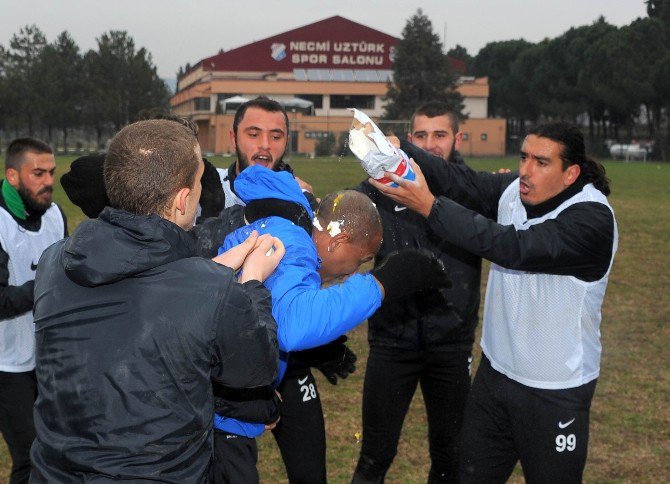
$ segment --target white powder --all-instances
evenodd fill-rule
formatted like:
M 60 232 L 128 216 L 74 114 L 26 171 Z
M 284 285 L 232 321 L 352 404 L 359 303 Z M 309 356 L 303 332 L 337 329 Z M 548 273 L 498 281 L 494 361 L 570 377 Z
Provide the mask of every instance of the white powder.
M 340 225 L 343 224 L 343 221 L 332 221 L 327 225 L 327 230 L 331 237 L 335 237 L 337 235 L 341 233 Z

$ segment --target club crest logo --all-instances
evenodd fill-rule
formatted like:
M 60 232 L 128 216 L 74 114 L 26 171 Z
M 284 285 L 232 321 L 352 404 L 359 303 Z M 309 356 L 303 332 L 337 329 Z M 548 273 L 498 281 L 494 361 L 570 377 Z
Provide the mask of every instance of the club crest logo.
M 286 45 L 283 43 L 273 43 L 271 46 L 271 54 L 272 58 L 276 61 L 280 61 L 284 59 L 286 56 Z

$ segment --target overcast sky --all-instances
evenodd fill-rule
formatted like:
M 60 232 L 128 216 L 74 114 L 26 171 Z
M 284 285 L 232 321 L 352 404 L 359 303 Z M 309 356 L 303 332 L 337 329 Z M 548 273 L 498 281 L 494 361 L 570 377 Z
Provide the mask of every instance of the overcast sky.
M 571 27 L 589 24 L 602 15 L 612 24 L 622 27 L 637 18 L 646 16 L 646 7 L 643 0 L 427 0 L 416 1 L 396 0 L 251 0 L 247 1 L 203 0 L 0 0 L 0 44 L 8 47 L 10 37 L 26 24 L 36 24 L 52 42 L 61 31 L 67 30 L 83 51 L 96 47 L 96 38 L 108 30 L 127 30 L 138 47 L 146 47 L 151 54 L 161 77 L 174 78 L 180 65 L 193 64 L 223 49 L 228 50 L 333 16 L 339 15 L 399 38 L 408 19 L 421 7 L 432 22 L 434 30 L 442 39 L 446 33 L 447 49 L 461 43 L 474 56 L 487 42 L 522 38 L 534 42 L 560 35 Z

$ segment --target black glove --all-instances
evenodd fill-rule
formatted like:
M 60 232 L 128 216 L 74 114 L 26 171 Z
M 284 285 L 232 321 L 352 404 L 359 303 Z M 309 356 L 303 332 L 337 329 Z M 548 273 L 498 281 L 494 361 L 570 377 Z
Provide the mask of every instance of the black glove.
M 394 252 L 388 255 L 379 265 L 370 272 L 383 285 L 386 300 L 402 298 L 419 291 L 437 287 L 451 287 L 444 265 L 435 255 L 427 251 L 413 250 Z
M 297 352 L 292 352 L 291 357 L 296 358 L 305 365 L 316 368 L 321 371 L 331 384 L 336 385 L 338 377 L 345 379 L 356 370 L 355 363 L 357 359 L 355 353 L 346 346 L 347 336 L 343 335 L 330 343 L 314 348 Z
M 201 180 L 201 194 L 199 202 L 201 207 L 201 218 L 216 217 L 225 207 L 225 196 L 219 175 L 215 166 L 210 163 L 207 159 L 203 158 L 204 170 Z
M 215 412 L 223 417 L 233 418 L 247 422 L 251 422 L 269 424 L 276 422 L 280 415 L 280 400 L 272 385 L 250 389 L 235 389 L 224 386 L 212 379 L 212 385 L 214 397 Z

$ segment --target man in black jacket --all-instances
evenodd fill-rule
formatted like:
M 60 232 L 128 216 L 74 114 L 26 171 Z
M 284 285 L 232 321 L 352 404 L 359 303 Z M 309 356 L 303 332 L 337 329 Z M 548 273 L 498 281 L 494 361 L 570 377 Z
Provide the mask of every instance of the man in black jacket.
M 358 187 L 375 202 L 383 221 L 383 243 L 376 260 L 378 264 L 389 253 L 420 248 L 433 252 L 443 261 L 452 284 L 450 289 L 435 289 L 396 301 L 385 301 L 368 323 L 370 351 L 366 369 L 363 397 L 363 441 L 353 483 L 382 482 L 395 456 L 404 419 L 418 384 L 421 386 L 427 413 L 431 463 L 429 482 L 455 482 L 458 476 L 458 443 L 465 404 L 470 387 L 470 364 L 480 298 L 481 258 L 444 241 L 431 232 L 423 217 L 386 197 L 369 183 L 365 182 Z M 459 132 L 457 116 L 442 102 L 430 102 L 419 107 L 412 117 L 408 138 L 418 146 L 442 158 L 444 163 L 463 165 L 463 160 L 456 150 L 463 134 Z
M 114 137 L 105 159 L 105 184 L 110 203 L 96 219 L 83 222 L 73 236 L 50 247 L 41 258 L 35 285 L 35 318 L 38 397 L 35 408 L 36 439 L 31 452 L 34 482 L 108 481 L 150 479 L 165 482 L 206 482 L 212 454 L 213 401 L 210 378 L 230 389 L 254 388 L 271 384 L 277 373 L 276 325 L 272 317 L 270 293 L 261 284 L 283 256 L 282 242 L 268 238 L 248 241 L 240 251 L 224 253 L 218 260 L 230 268 L 196 256 L 196 244 L 186 231 L 192 227 L 197 211 L 203 165 L 199 147 L 190 129 L 168 120 L 151 120 L 128 125 Z M 244 279 L 235 282 L 234 271 L 242 266 Z M 265 255 L 274 245 L 275 253 Z
M 583 136 L 579 129 L 564 122 L 535 127 L 524 141 L 521 151 L 519 175 L 476 173 L 464 167 L 444 164 L 407 143 L 400 147 L 420 163 L 414 183 L 390 176 L 400 186 L 393 188 L 370 182 L 379 190 L 423 216 L 431 230 L 442 239 L 491 260 L 484 313 L 482 340 L 483 355 L 467 404 L 463 430 L 460 476 L 463 482 L 506 482 L 519 459 L 528 482 L 581 482 L 588 449 L 590 407 L 600 369 L 600 332 L 601 308 L 618 240 L 615 216 L 606 198 L 610 190 L 603 166 L 586 156 Z M 476 210 L 467 209 L 458 200 L 464 201 Z
M 67 223 L 61 209 L 52 202 L 53 177 L 56 167 L 53 151 L 47 144 L 32 138 L 22 138 L 12 141 L 8 146 L 5 161 L 5 178 L 0 185 L 0 431 L 7 443 L 12 460 L 11 484 L 27 482 L 30 474 L 30 447 L 35 436 L 32 409 L 36 396 L 37 386 L 35 378 L 35 342 L 32 310 L 34 279 L 38 260 L 45 248 L 65 236 L 67 232 Z

